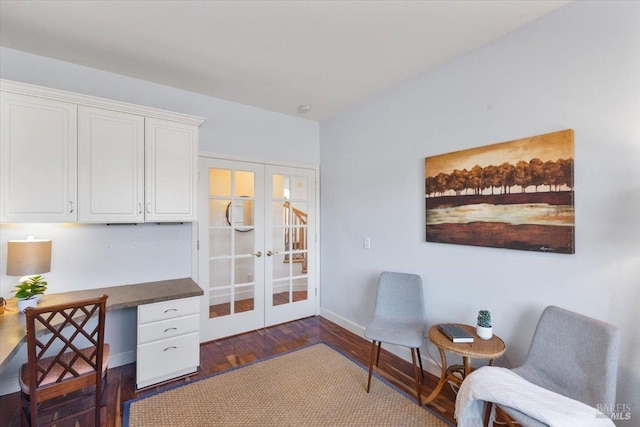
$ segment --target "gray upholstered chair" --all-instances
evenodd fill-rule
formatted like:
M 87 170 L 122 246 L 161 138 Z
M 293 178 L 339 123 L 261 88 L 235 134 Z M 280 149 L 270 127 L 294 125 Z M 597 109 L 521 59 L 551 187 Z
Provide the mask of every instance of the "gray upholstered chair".
M 413 274 L 390 272 L 384 272 L 380 275 L 373 319 L 363 334 L 372 341 L 367 388 L 368 393 L 370 388 L 374 359 L 377 367 L 382 342 L 407 347 L 411 349 L 418 404 L 421 404 L 421 382 L 416 364 L 416 356 L 420 366 L 420 374 L 423 379 L 422 361 L 420 354 L 420 348 L 423 344 L 425 328 L 422 280 L 420 276 Z
M 615 404 L 617 371 L 620 336 L 616 326 L 554 306 L 548 306 L 542 314 L 531 343 L 528 355 L 524 363 L 512 371 L 532 383 L 590 406 L 604 408 Z M 524 426 L 544 426 L 546 425 L 512 408 L 500 407 L 509 417 Z

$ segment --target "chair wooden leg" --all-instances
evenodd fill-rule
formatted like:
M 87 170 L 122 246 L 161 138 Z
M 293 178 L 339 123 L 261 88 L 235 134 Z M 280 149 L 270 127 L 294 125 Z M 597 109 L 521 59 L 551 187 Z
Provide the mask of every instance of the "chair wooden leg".
M 424 372 L 421 355 L 420 350 L 419 348 L 416 348 L 420 369 L 422 379 L 424 379 Z
M 379 359 L 381 350 L 381 342 L 378 342 L 377 352 L 376 357 L 376 361 L 375 363 L 376 367 L 377 367 L 379 363 Z
M 411 353 L 413 365 L 415 383 L 416 383 L 417 402 L 420 406 L 422 405 L 421 394 L 421 385 L 418 374 L 418 368 L 416 362 L 416 353 L 414 348 L 411 348 Z
M 33 427 L 37 427 L 38 411 L 38 406 L 37 401 L 33 395 L 32 394 L 29 398 L 30 425 Z
M 490 427 L 489 424 L 490 416 L 493 404 L 492 402 L 486 402 L 485 407 L 484 424 L 483 422 L 484 427 Z
M 496 419 L 499 419 L 498 418 L 503 421 L 507 426 L 508 427 L 516 427 L 514 422 L 497 404 L 496 406 Z
M 95 406 L 95 427 L 101 427 L 101 408 L 107 406 L 107 396 L 108 374 L 108 370 L 105 370 L 104 375 L 100 382 L 100 386 L 96 387 Z
M 372 345 L 370 359 L 368 376 L 367 389 L 367 393 L 369 393 L 372 375 L 372 374 L 374 359 L 376 352 L 376 341 L 372 341 Z
M 95 396 L 95 400 L 94 405 L 95 403 L 94 414 L 94 424 L 96 427 L 100 427 L 101 423 L 101 411 L 102 403 L 104 381 L 100 381 L 100 385 L 96 385 Z

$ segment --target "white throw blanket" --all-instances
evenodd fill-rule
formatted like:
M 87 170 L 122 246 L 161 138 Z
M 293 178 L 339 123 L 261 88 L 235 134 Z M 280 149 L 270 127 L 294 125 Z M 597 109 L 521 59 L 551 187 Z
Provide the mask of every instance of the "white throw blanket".
M 481 427 L 483 423 L 483 410 L 486 402 L 493 402 L 505 407 L 510 407 L 552 427 L 615 427 L 612 421 L 600 411 L 581 402 L 553 392 L 531 383 L 506 368 L 494 367 L 482 367 L 469 375 L 463 382 L 458 393 L 455 406 L 455 416 L 459 427 Z

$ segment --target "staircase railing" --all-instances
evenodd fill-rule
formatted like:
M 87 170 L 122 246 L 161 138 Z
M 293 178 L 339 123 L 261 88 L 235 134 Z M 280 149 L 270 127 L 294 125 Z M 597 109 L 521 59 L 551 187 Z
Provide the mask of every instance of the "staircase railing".
M 289 243 L 291 240 L 291 251 L 305 251 L 301 253 L 293 253 L 291 257 L 286 253 L 284 262 L 302 263 L 302 273 L 307 273 L 307 229 L 303 226 L 307 225 L 308 214 L 294 207 L 288 202 L 284 202 L 284 222 L 287 227 L 285 229 L 285 248 L 289 249 Z

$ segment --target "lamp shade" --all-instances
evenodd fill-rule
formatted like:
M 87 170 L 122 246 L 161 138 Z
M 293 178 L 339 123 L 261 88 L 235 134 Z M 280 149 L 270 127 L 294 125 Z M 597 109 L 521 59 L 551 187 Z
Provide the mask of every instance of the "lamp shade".
M 8 240 L 7 267 L 7 276 L 20 276 L 44 273 L 49 272 L 51 267 L 51 256 L 52 240 Z

